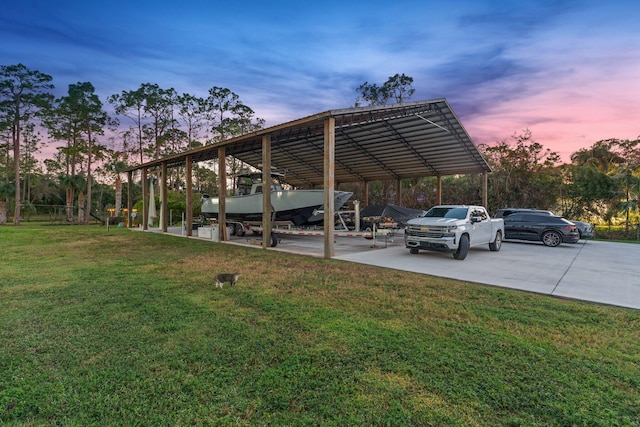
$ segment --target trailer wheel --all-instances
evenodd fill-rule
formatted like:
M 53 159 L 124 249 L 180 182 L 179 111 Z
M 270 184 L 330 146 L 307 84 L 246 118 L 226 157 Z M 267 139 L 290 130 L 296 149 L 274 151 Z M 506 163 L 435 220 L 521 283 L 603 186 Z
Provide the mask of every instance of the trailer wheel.
M 272 247 L 276 247 L 278 243 L 277 236 L 277 234 L 273 232 L 271 234 L 271 241 L 270 246 Z
M 364 231 L 365 233 L 369 233 L 370 234 L 365 234 L 365 239 L 370 240 L 374 239 L 373 238 L 372 230 L 371 227 L 366 227 Z
M 234 228 L 235 232 L 235 234 L 239 237 L 243 237 L 245 234 L 245 229 L 243 224 L 241 223 L 236 223 Z

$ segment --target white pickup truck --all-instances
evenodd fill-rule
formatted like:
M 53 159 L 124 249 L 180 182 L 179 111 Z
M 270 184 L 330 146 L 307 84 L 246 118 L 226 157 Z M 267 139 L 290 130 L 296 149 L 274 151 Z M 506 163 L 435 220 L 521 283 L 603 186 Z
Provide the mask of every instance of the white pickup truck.
M 429 250 L 452 252 L 455 259 L 462 260 L 466 258 L 470 247 L 479 245 L 488 244 L 491 251 L 500 251 L 504 232 L 504 224 L 502 219 L 491 219 L 483 206 L 452 205 L 434 206 L 422 216 L 408 221 L 405 231 L 405 245 L 412 254 L 417 254 L 420 249 Z

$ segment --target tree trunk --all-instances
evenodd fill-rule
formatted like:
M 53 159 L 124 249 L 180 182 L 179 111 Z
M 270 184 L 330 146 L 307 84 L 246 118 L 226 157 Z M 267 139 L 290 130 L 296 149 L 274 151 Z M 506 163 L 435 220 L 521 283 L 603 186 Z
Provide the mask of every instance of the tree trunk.
M 627 234 L 629 234 L 630 220 L 630 196 L 628 188 L 628 184 L 627 182 L 626 197 L 626 205 L 625 203 L 626 209 L 626 213 L 625 232 Z
M 115 216 L 120 216 L 122 209 L 122 180 L 119 175 L 116 177 L 115 186 Z
M 85 207 L 84 209 L 85 199 L 84 195 L 81 191 L 78 197 L 78 224 L 84 224 L 85 222 Z
M 73 222 L 74 211 L 73 207 L 74 203 L 75 193 L 73 188 L 67 188 L 66 191 L 66 221 L 69 222 Z
M 86 198 L 87 202 L 87 205 L 84 224 L 88 226 L 90 217 L 92 201 L 92 184 L 91 169 L 92 163 L 92 148 L 91 129 L 91 125 L 89 121 L 87 121 L 88 148 L 87 176 L 87 194 Z
M 19 107 L 16 107 L 15 115 L 16 119 L 13 130 L 14 134 L 14 164 L 15 186 L 15 202 L 14 217 L 13 221 L 14 225 L 19 225 L 21 212 L 20 213 L 21 201 L 20 174 L 20 123 L 19 116 L 20 112 Z
M 0 203 L 0 225 L 6 225 L 7 219 L 7 215 L 6 202 L 3 200 L 1 200 Z

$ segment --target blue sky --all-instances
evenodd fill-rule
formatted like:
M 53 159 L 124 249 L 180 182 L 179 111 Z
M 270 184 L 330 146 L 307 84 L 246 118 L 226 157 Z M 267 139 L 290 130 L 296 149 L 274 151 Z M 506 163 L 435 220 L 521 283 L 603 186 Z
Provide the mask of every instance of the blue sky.
M 107 96 L 148 83 L 202 96 L 213 86 L 229 87 L 270 126 L 323 111 L 353 106 L 357 95 L 354 89 L 365 81 L 380 84 L 398 72 L 414 77 L 414 101 L 446 97 L 476 143 L 493 143 L 530 128 L 534 139 L 568 159 L 570 153 L 606 138 L 636 139 L 640 133 L 640 1 L 525 1 L 433 1 L 429 0 L 292 2 L 288 1 L 221 1 L 187 0 L 179 1 L 3 0 L 0 18 L 0 65 L 22 64 L 53 76 L 58 96 L 64 94 L 69 83 L 91 81 L 105 104 Z

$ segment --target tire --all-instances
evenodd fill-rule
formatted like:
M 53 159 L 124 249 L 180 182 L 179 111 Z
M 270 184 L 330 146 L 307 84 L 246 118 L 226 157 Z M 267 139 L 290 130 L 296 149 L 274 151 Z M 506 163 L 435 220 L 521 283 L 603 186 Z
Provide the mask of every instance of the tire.
M 502 234 L 499 230 L 496 234 L 494 242 L 489 243 L 489 247 L 491 251 L 500 251 L 502 243 Z
M 272 232 L 271 235 L 271 242 L 270 246 L 272 247 L 276 247 L 278 243 L 277 236 L 277 234 Z
M 419 249 L 417 248 L 410 248 L 410 254 L 417 254 L 419 253 Z
M 366 227 L 364 231 L 366 233 L 372 233 L 372 231 L 371 227 Z M 373 235 L 371 234 L 367 236 L 365 236 L 365 239 L 370 240 L 374 239 L 373 238 Z
M 466 257 L 468 253 L 470 245 L 469 238 L 467 234 L 461 236 L 459 243 L 458 249 L 453 253 L 453 257 L 458 260 L 464 260 Z
M 562 241 L 562 237 L 558 232 L 552 231 L 548 231 L 542 234 L 542 241 L 545 246 L 554 247 L 558 246 Z
M 242 223 L 236 223 L 234 229 L 235 233 L 238 237 L 242 237 L 245 235 L 245 231 L 244 226 Z

